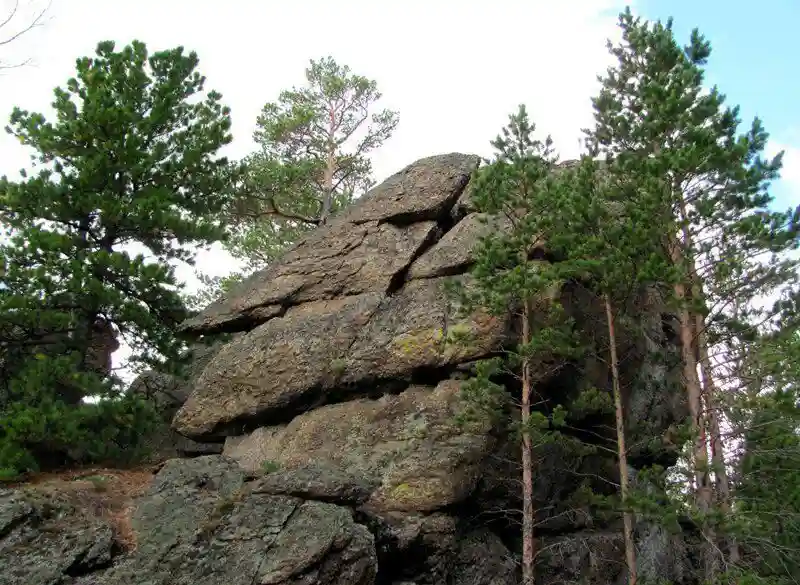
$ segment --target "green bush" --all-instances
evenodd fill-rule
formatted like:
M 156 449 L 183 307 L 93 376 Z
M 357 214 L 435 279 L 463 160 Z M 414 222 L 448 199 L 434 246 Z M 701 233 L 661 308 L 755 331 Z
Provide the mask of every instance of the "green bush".
M 0 479 L 12 479 L 24 473 L 67 466 L 94 463 L 121 465 L 133 463 L 145 455 L 144 440 L 160 421 L 153 403 L 118 391 L 118 385 L 111 381 L 103 381 L 93 374 L 77 374 L 71 357 L 50 357 L 39 355 L 25 363 L 12 379 L 8 380 L 0 410 Z M 80 386 L 84 394 L 93 397 L 94 402 L 82 402 L 76 405 L 63 401 L 60 391 L 67 385 Z

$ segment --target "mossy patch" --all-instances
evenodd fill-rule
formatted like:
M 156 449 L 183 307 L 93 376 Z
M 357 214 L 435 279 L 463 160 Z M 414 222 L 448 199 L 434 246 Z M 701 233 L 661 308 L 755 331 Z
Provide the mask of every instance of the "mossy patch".
M 415 332 L 405 333 L 393 339 L 392 344 L 395 350 L 405 355 L 417 355 L 421 353 L 433 352 L 440 353 L 444 338 L 444 332 L 442 328 L 434 328 L 432 329 L 426 329 Z

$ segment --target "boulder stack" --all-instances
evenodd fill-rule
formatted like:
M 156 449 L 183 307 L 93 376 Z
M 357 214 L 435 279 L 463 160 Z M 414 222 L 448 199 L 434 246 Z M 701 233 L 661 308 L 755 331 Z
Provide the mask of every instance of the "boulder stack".
M 224 445 L 223 454 L 167 462 L 132 515 L 139 546 L 106 570 L 74 581 L 86 585 L 161 584 L 368 585 L 503 585 L 516 582 L 519 545 L 519 448 L 514 439 L 487 419 L 457 424 L 465 371 L 473 361 L 498 354 L 515 339 L 513 321 L 479 312 L 457 319 L 444 283 L 451 278 L 467 278 L 472 249 L 487 228 L 470 204 L 470 180 L 480 161 L 478 156 L 454 153 L 421 159 L 397 173 L 295 245 L 280 261 L 254 275 L 182 326 L 197 337 L 237 334 L 214 352 L 193 379 L 173 420 L 173 430 L 198 443 Z M 596 514 L 575 496 L 581 483 L 606 494 L 618 480 L 613 449 L 573 454 L 554 443 L 537 451 L 535 490 L 541 548 L 539 577 L 542 584 L 573 582 L 599 585 L 624 581 L 624 556 L 619 520 Z M 668 313 L 653 290 L 631 301 L 636 316 L 620 345 L 628 437 L 633 465 L 674 462 L 668 431 L 686 415 L 675 356 L 678 352 Z M 544 406 L 571 403 L 588 387 L 610 392 L 610 375 L 601 355 L 565 367 L 535 388 Z M 605 337 L 602 304 L 578 284 L 558 292 L 577 325 L 600 344 Z M 641 542 L 650 547 L 639 578 L 688 579 L 665 573 L 681 544 L 641 528 Z M 590 443 L 613 441 L 613 416 L 573 421 L 575 435 Z M 446 344 L 450 331 L 468 332 L 469 344 Z

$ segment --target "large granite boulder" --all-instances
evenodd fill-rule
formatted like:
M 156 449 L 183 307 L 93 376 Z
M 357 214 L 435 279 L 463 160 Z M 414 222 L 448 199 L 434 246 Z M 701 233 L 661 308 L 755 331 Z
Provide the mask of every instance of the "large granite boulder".
M 477 212 L 472 202 L 470 179 L 479 162 L 473 155 L 451 154 L 424 158 L 402 170 L 308 236 L 271 267 L 251 276 L 236 289 L 182 325 L 185 331 L 199 335 L 235 330 L 239 336 L 209 360 L 172 422 L 176 431 L 196 441 L 225 441 L 224 453 L 249 473 L 272 470 L 269 489 L 278 496 L 347 501 L 375 535 L 379 562 L 397 569 L 394 581 L 444 583 L 453 578 L 457 554 L 471 558 L 476 548 L 465 547 L 465 521 L 476 513 L 498 541 L 483 533 L 487 550 L 518 550 L 519 446 L 506 426 L 483 424 L 469 430 L 454 424 L 460 405 L 460 379 L 473 361 L 500 354 L 515 338 L 516 324 L 508 317 L 493 317 L 478 311 L 464 318 L 445 289 L 448 279 L 462 279 L 467 286 L 474 248 L 485 234 L 508 228 L 509 222 L 491 220 Z M 583 552 L 587 541 L 609 554 L 609 565 L 587 573 L 586 583 L 618 578 L 621 557 L 614 514 L 598 513 L 586 497 L 586 489 L 609 496 L 619 478 L 614 456 L 613 412 L 570 412 L 571 438 L 587 447 L 578 451 L 566 442 L 537 447 L 536 509 L 538 530 L 570 561 L 552 577 L 576 579 L 582 563 L 598 564 Z M 669 444 L 670 432 L 686 414 L 668 308 L 652 290 L 632 300 L 627 314 L 636 316 L 618 325 L 630 459 L 637 465 L 673 462 L 677 451 Z M 611 380 L 604 352 L 606 334 L 602 301 L 576 282 L 552 291 L 596 350 L 538 382 L 535 390 L 545 412 L 558 404 L 571 409 L 587 389 L 611 390 Z M 490 574 L 463 578 L 486 582 L 510 578 L 505 563 L 495 559 Z M 530 249 L 541 262 L 558 262 L 546 251 L 546 242 L 535 240 Z M 513 377 L 505 380 L 512 394 L 517 391 Z M 448 343 L 455 333 L 468 342 Z
M 176 415 L 173 424 L 180 433 L 198 440 L 236 434 L 253 421 L 278 421 L 324 399 L 333 390 L 357 387 L 387 379 L 411 379 L 415 372 L 456 365 L 490 353 L 500 347 L 507 331 L 507 321 L 482 314 L 448 324 L 449 306 L 443 283 L 436 279 L 412 282 L 392 296 L 370 293 L 305 303 L 291 309 L 282 317 L 271 320 L 224 347 L 199 377 L 189 398 Z M 445 338 L 449 326 L 471 334 L 475 341 L 468 344 L 445 344 Z
M 320 464 L 353 475 L 372 488 L 367 508 L 380 511 L 430 512 L 462 501 L 470 495 L 478 479 L 482 465 L 492 446 L 487 425 L 472 424 L 469 429 L 458 428 L 455 419 L 458 407 L 459 383 L 448 379 L 434 388 L 419 386 L 412 387 L 397 395 L 387 395 L 378 400 L 362 399 L 321 407 L 295 417 L 287 426 L 263 427 L 246 436 L 228 438 L 224 454 L 238 461 L 245 470 L 256 471 L 267 465 L 282 470 Z
M 278 315 L 284 307 L 307 301 L 321 300 L 343 295 L 387 292 L 418 255 L 437 238 L 437 222 L 446 217 L 467 184 L 479 161 L 477 155 L 449 154 L 426 158 L 410 165 L 372 190 L 353 205 L 302 240 L 276 264 L 253 275 L 227 295 L 184 324 L 184 330 L 205 333 L 218 330 L 244 330 L 259 322 Z

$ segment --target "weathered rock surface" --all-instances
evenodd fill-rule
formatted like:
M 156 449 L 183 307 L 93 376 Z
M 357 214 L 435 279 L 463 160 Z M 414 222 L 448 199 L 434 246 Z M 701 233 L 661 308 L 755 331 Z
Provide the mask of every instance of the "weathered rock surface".
M 501 348 L 506 341 L 509 327 L 509 320 L 477 312 L 464 319 L 456 318 L 453 314 L 454 302 L 448 298 L 443 279 L 431 279 L 409 283 L 395 295 L 385 300 L 366 325 L 362 328 L 345 358 L 341 382 L 347 384 L 358 384 L 366 381 L 390 378 L 404 378 L 420 370 L 442 369 L 483 357 Z M 468 338 L 459 343 L 445 343 L 450 331 L 458 332 Z
M 138 537 L 136 550 L 121 562 L 96 578 L 97 585 L 127 585 L 135 583 L 153 585 L 250 585 L 254 583 L 269 585 L 297 585 L 314 583 L 321 585 L 367 585 L 373 583 L 378 569 L 373 537 L 366 528 L 355 523 L 348 509 L 333 504 L 280 495 L 273 495 L 259 491 L 259 482 L 249 482 L 237 464 L 221 458 L 211 456 L 168 462 L 155 479 L 150 489 L 139 502 L 133 517 L 133 525 Z
M 29 491 L 15 490 L 0 491 L 0 585 L 47 585 L 67 583 L 73 578 L 109 566 L 116 551 L 112 530 L 108 523 L 102 521 L 83 510 L 74 502 L 70 502 L 56 495 L 51 497 Z
M 258 318 L 265 319 L 281 312 L 278 307 L 343 295 L 387 291 L 393 281 L 436 236 L 436 221 L 447 214 L 464 189 L 479 161 L 478 157 L 464 154 L 450 154 L 431 157 L 413 163 L 372 190 L 342 213 L 301 241 L 277 264 L 253 275 L 226 297 L 214 303 L 199 315 L 183 324 L 184 330 L 206 333 L 222 329 L 245 329 L 253 310 L 266 308 Z
M 445 380 L 436 387 L 412 387 L 398 395 L 389 395 L 377 400 L 358 400 L 321 407 L 296 417 L 286 426 L 261 428 L 246 436 L 227 439 L 224 454 L 238 461 L 245 470 L 256 471 L 267 465 L 288 470 L 321 464 L 358 478 L 362 485 L 373 486 L 366 508 L 378 511 L 430 512 L 464 500 L 472 492 L 484 460 L 493 445 L 486 426 L 473 425 L 469 432 L 458 428 L 455 422 L 458 405 L 459 383 Z
M 461 220 L 449 231 L 430 249 L 414 262 L 409 272 L 409 278 L 428 278 L 463 273 L 473 261 L 473 250 L 482 237 L 494 230 L 503 229 L 508 224 L 478 213 L 473 213 Z
M 291 413 L 308 404 L 325 399 L 326 392 L 388 378 L 407 378 L 422 368 L 439 368 L 474 359 L 499 348 L 504 339 L 508 322 L 479 313 L 469 319 L 448 323 L 449 307 L 442 281 L 435 279 L 410 283 L 394 296 L 370 293 L 302 304 L 289 310 L 283 317 L 271 320 L 223 348 L 198 379 L 192 394 L 176 415 L 173 424 L 181 434 L 197 439 L 235 434 L 253 420 L 275 419 L 282 411 Z M 444 344 L 447 327 L 457 327 L 474 336 L 474 343 Z
M 291 309 L 284 317 L 269 321 L 223 348 L 199 378 L 192 394 L 176 415 L 173 424 L 178 431 L 190 437 L 221 436 L 232 433 L 226 429 L 242 419 L 259 417 L 290 407 L 299 407 L 315 393 L 333 387 L 338 377 L 337 367 L 361 329 L 380 305 L 383 297 L 379 292 L 307 303 Z

